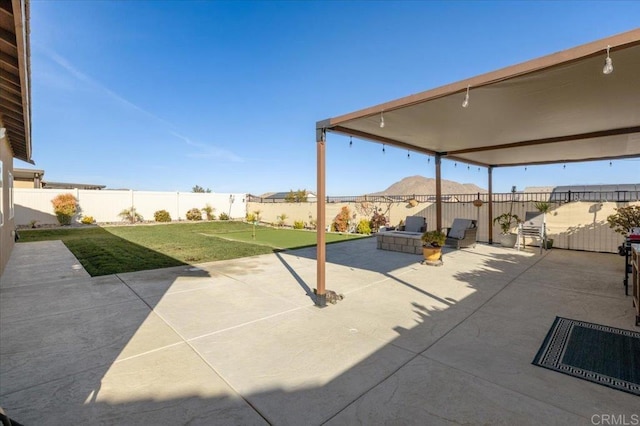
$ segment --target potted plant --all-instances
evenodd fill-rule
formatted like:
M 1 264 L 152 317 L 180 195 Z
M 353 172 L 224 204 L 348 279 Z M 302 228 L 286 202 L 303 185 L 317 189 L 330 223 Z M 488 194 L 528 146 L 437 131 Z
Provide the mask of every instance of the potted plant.
M 442 247 L 444 246 L 446 239 L 446 234 L 440 231 L 435 230 L 431 231 L 424 232 L 421 238 L 423 243 L 423 253 L 424 257 L 427 262 L 440 262 L 442 255 Z
M 518 225 L 522 220 L 515 214 L 508 212 L 509 213 L 504 213 L 494 218 L 493 222 L 499 226 L 501 230 L 501 235 L 500 242 L 503 247 L 514 247 L 517 241 L 517 234 L 510 232 L 513 227 Z

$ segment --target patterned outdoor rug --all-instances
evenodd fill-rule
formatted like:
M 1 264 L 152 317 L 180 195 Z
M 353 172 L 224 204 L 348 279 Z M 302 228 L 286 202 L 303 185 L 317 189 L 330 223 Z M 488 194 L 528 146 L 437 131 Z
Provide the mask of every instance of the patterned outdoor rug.
M 640 396 L 640 332 L 632 331 L 564 318 L 557 316 L 543 343 L 532 363 L 536 365 L 636 395 Z

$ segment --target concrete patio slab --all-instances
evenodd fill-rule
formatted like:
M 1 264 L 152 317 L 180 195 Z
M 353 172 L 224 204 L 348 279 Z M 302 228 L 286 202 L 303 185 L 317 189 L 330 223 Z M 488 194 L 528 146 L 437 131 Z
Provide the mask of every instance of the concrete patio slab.
M 3 301 L 3 308 L 0 314 L 0 321 L 7 323 L 85 309 L 90 309 L 100 306 L 115 305 L 125 302 L 139 300 L 133 292 L 128 288 L 115 276 L 107 276 L 91 278 L 76 278 L 57 281 L 53 278 L 47 281 L 41 281 L 30 285 L 16 286 L 9 286 L 5 288 L 0 288 L 0 296 Z M 29 308 L 25 310 L 25 302 Z
M 0 394 L 9 393 L 41 383 L 58 379 L 93 368 L 110 365 L 115 360 L 141 354 L 170 345 L 182 342 L 178 335 L 140 300 L 133 301 L 21 320 L 12 322 L 10 327 L 3 327 L 0 336 L 0 375 L 3 379 L 0 383 Z M 32 374 L 35 369 L 39 374 Z
M 0 280 L 0 288 L 4 288 L 27 285 L 39 282 L 48 282 L 73 278 L 89 278 L 88 274 L 79 262 L 61 241 L 44 241 L 36 243 L 20 243 L 15 246 L 8 264 Z M 39 266 L 34 268 L 34 264 Z
M 124 359 L 105 367 L 91 369 L 2 396 L 3 405 L 12 417 L 24 424 L 75 424 L 79 425 L 98 424 L 116 424 L 139 425 L 159 424 L 230 425 L 260 425 L 268 424 L 185 343 L 140 356 Z
M 440 424 L 459 423 L 522 424 L 590 424 L 592 414 L 640 415 L 635 396 L 530 365 L 556 314 L 634 330 L 631 300 L 622 290 L 623 259 L 617 256 L 552 250 L 542 254 L 479 244 L 475 249 L 446 251 L 442 268 L 420 265 L 420 256 L 377 250 L 373 238 L 327 245 L 327 287 L 346 294 L 346 299 L 322 309 L 313 306 L 312 289 L 315 285 L 315 248 L 309 248 L 242 259 L 92 278 L 67 273 L 76 260 L 62 244 L 28 243 L 28 250 L 14 250 L 0 286 L 0 405 L 23 424 L 119 424 L 311 424 Z M 39 263 L 51 250 L 66 252 L 52 255 L 67 265 L 57 278 L 46 279 L 48 262 Z
M 607 413 L 625 414 L 629 418 L 637 409 L 637 397 L 623 392 L 611 392 L 608 388 L 576 378 L 548 370 L 531 364 L 555 317 L 548 323 L 523 320 L 493 313 L 478 312 L 454 329 L 444 338 L 423 353 L 425 357 L 436 360 L 442 364 L 487 380 L 501 387 L 588 419 L 594 414 Z
M 281 298 L 258 292 L 241 282 L 227 278 L 221 283 L 208 287 L 173 293 L 169 293 L 162 296 L 152 296 L 145 299 L 158 315 L 168 323 L 185 339 L 190 339 L 254 321 L 296 308 L 297 306 Z
M 411 425 L 448 425 L 457 424 L 466 425 L 491 424 L 514 425 L 555 425 L 588 424 L 588 418 L 578 416 L 507 389 L 471 374 L 443 365 L 435 361 L 419 357 L 409 363 L 391 377 L 383 382 L 329 421 L 328 425 L 376 424 Z
M 246 327 L 240 327 L 191 341 L 192 345 L 216 370 L 243 395 L 273 424 L 321 424 L 346 405 L 383 380 L 414 356 L 410 352 L 382 342 L 356 330 L 345 328 L 329 309 L 321 310 L 311 307 L 269 318 Z

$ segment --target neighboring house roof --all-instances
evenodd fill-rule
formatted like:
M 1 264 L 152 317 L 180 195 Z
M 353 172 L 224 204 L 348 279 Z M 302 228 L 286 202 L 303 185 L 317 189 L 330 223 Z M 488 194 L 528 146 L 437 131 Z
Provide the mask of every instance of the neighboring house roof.
M 40 169 L 32 169 L 14 168 L 13 173 L 14 179 L 21 179 L 25 180 L 26 179 L 31 180 L 39 178 L 42 179 L 44 175 L 45 171 Z
M 99 190 L 103 189 L 107 186 L 103 185 L 87 184 L 76 183 L 72 183 L 56 182 L 45 181 L 47 182 L 42 182 L 42 187 L 48 189 L 80 189 Z
M 552 192 L 605 192 L 628 191 L 640 191 L 640 184 L 604 184 L 602 185 L 573 185 L 557 186 L 553 188 Z
M 29 0 L 6 0 L 0 2 L 0 121 L 6 137 L 12 150 L 13 157 L 32 164 L 31 129 L 31 92 L 30 47 Z

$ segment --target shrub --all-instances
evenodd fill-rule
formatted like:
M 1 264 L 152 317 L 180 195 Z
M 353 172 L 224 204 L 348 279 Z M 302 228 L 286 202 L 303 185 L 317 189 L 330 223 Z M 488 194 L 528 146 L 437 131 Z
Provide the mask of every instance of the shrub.
M 297 221 L 294 221 L 293 228 L 296 229 L 303 229 L 305 228 L 305 224 L 304 221 L 299 220 L 295 220 Z
M 165 210 L 159 210 L 154 213 L 154 218 L 156 222 L 171 222 L 171 217 L 169 212 Z
M 143 217 L 136 210 L 134 206 L 133 206 L 129 209 L 125 209 L 120 212 L 118 216 L 124 221 L 127 221 L 131 223 L 141 222 L 143 221 Z
M 360 234 L 369 235 L 371 234 L 371 229 L 369 220 L 365 219 L 361 219 L 358 224 L 357 228 L 357 232 Z
M 187 210 L 186 216 L 187 220 L 195 221 L 196 220 L 202 220 L 202 215 L 200 209 L 196 208 L 193 208 L 188 211 Z
M 310 223 L 310 227 L 315 230 L 317 227 L 317 220 L 315 219 L 311 219 L 309 225 Z
M 201 209 L 204 214 L 205 212 L 206 219 L 210 221 L 215 219 L 215 215 L 212 213 L 216 210 L 210 204 L 206 204 L 204 208 Z
M 94 218 L 91 216 L 83 216 L 81 220 L 82 225 L 83 224 L 88 224 L 86 225 L 92 224 L 95 222 Z
M 381 227 L 386 226 L 387 220 L 387 219 L 384 215 L 379 213 L 375 210 L 371 219 L 371 223 L 370 225 L 373 230 L 378 231 Z
M 625 206 L 627 207 L 615 208 L 616 213 L 607 217 L 607 222 L 610 228 L 614 229 L 615 232 L 626 236 L 633 227 L 640 227 L 640 206 Z
M 281 227 L 285 226 L 286 222 L 285 222 L 288 217 L 285 213 L 280 214 L 282 215 L 277 216 L 278 221 L 277 224 L 280 228 Z
M 229 220 L 230 218 L 228 214 L 223 212 L 224 213 L 220 213 L 219 218 L 221 220 Z
M 252 213 L 247 213 L 246 218 L 247 222 L 252 223 L 256 221 L 256 215 Z
M 70 193 L 60 194 L 53 198 L 52 201 L 54 212 L 56 215 L 58 222 L 62 225 L 69 225 L 73 216 L 77 213 L 78 209 L 78 203 L 76 198 Z
M 344 206 L 335 218 L 332 225 L 332 229 L 339 232 L 347 232 L 349 223 L 351 213 L 348 206 Z

